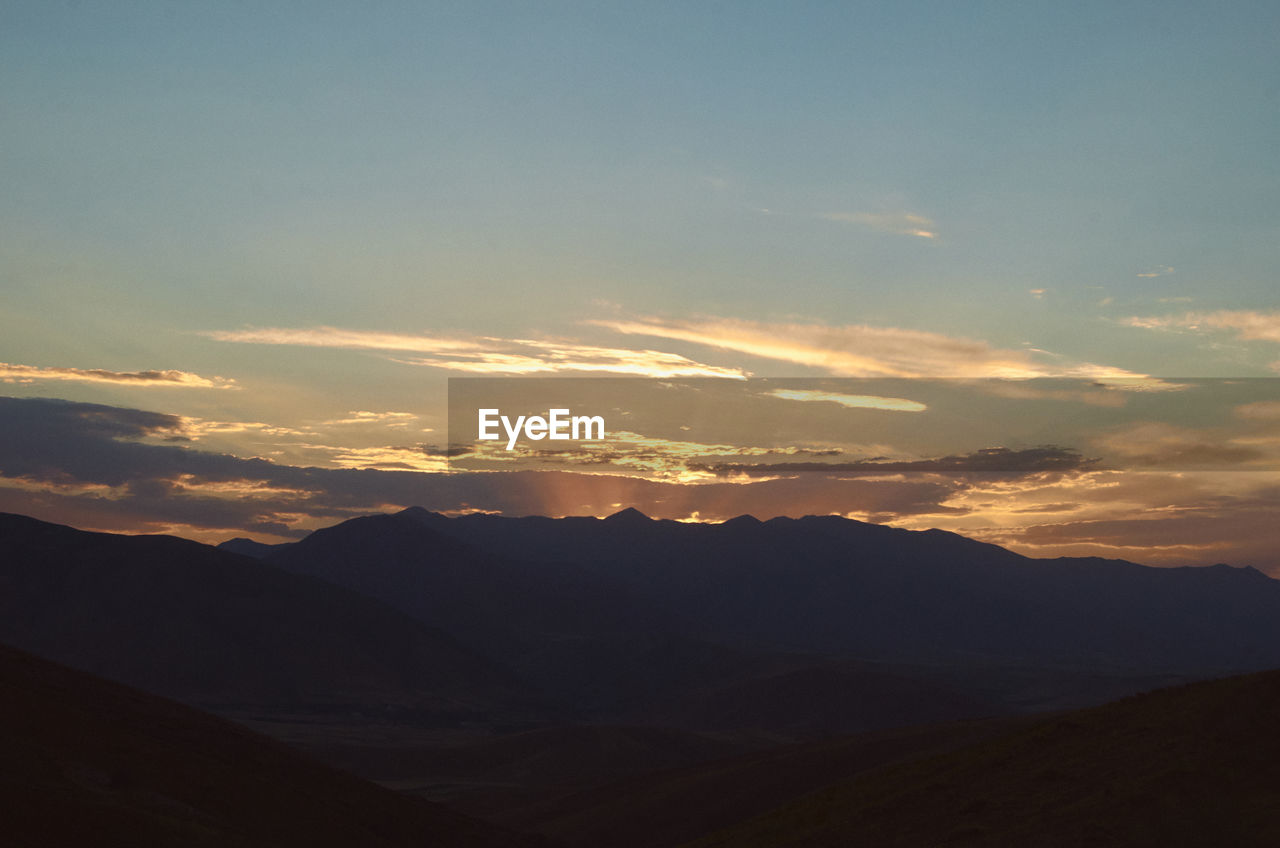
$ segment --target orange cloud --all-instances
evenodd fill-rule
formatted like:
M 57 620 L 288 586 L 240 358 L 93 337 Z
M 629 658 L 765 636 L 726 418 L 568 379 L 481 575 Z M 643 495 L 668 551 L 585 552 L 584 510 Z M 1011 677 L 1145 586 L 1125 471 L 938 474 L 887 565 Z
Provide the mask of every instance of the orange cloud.
M 741 369 L 704 364 L 676 354 L 646 349 L 619 349 L 552 340 L 504 339 L 491 337 L 451 338 L 346 330 L 329 327 L 299 329 L 264 328 L 235 331 L 212 331 L 205 334 L 218 341 L 359 349 L 415 353 L 421 356 L 393 361 L 477 374 L 523 374 L 580 372 L 628 375 L 663 378 L 696 377 L 745 378 L 748 374 Z
M 851 408 L 864 408 L 908 412 L 919 412 L 928 409 L 925 404 L 906 399 L 863 395 L 852 395 L 811 390 L 795 390 L 777 389 L 766 394 L 782 399 L 806 402 L 828 402 Z
M 1024 379 L 1055 376 L 1117 381 L 1143 379 L 1146 375 L 1088 362 L 1040 361 L 1052 358 L 1039 351 L 998 349 L 985 342 L 924 331 L 862 325 L 829 326 L 816 324 L 772 323 L 716 318 L 673 320 L 645 317 L 633 319 L 598 320 L 586 322 L 622 333 L 673 339 L 821 369 L 842 377 L 951 377 Z
M 235 380 L 216 376 L 208 378 L 192 373 L 178 370 L 152 370 L 133 372 L 123 372 L 100 369 L 59 368 L 53 367 L 47 368 L 16 364 L 0 363 L 0 381 L 14 383 L 27 383 L 46 380 L 103 383 L 144 387 L 237 388 Z

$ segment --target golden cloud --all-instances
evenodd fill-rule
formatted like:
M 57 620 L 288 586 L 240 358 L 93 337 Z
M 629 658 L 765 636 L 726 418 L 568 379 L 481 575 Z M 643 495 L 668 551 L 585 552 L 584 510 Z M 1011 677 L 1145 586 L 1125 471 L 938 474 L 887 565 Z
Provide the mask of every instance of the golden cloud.
M 773 323 L 717 318 L 678 320 L 642 317 L 633 319 L 594 320 L 587 323 L 626 334 L 645 335 L 681 341 L 817 368 L 839 376 L 858 377 L 947 377 L 1025 379 L 1040 377 L 1072 377 L 1106 381 L 1137 381 L 1149 379 L 1146 375 L 1094 363 L 1057 361 L 1042 351 L 1000 349 L 981 341 L 916 330 L 862 325 L 829 326 L 817 324 Z
M 806 402 L 828 402 L 851 408 L 864 408 L 906 412 L 920 412 L 929 408 L 925 404 L 907 399 L 860 395 L 852 395 L 811 390 L 795 390 L 777 389 L 766 394 L 782 399 Z
M 5 363 L 0 363 L 0 381 L 14 383 L 28 383 L 38 381 L 70 381 L 100 383 L 146 387 L 237 388 L 235 380 L 216 376 L 208 378 L 193 373 L 177 370 L 152 370 L 132 372 L 122 372 L 103 369 L 83 369 L 67 367 L 42 367 Z
M 664 378 L 695 377 L 745 378 L 748 374 L 741 369 L 708 365 L 677 354 L 645 349 L 620 349 L 553 340 L 508 339 L 480 336 L 472 338 L 448 338 L 351 330 L 329 327 L 298 329 L 267 328 L 232 331 L 212 331 L 204 334 L 219 341 L 391 351 L 424 354 L 413 358 L 395 358 L 397 362 L 476 374 L 524 375 L 529 374 L 587 372 Z

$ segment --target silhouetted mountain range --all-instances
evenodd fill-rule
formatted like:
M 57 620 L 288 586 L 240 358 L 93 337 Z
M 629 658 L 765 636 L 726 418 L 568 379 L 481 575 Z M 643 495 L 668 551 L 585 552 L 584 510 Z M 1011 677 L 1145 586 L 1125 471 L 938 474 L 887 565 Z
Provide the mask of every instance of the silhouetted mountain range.
M 205 705 L 410 712 L 450 720 L 527 709 L 531 703 L 512 677 L 454 639 L 372 599 L 323 581 L 298 576 L 247 558 L 174 537 L 89 533 L 16 515 L 0 514 L 0 642 L 153 692 Z
M 762 522 L 746 517 L 714 526 L 650 520 L 631 509 L 605 519 L 472 516 L 449 518 L 416 508 L 398 514 L 351 520 L 269 553 L 264 561 L 298 572 L 318 576 L 384 600 L 480 649 L 509 654 L 508 648 L 574 640 L 599 647 L 615 636 L 634 646 L 665 634 L 738 652 L 834 657 L 928 665 L 961 663 L 1089 667 L 1153 673 L 1208 674 L 1280 666 L 1280 584 L 1251 568 L 1151 568 L 1124 561 L 1081 558 L 1038 560 L 942 531 L 913 532 L 833 517 L 780 518 Z
M 343 522 L 254 559 L 171 537 L 132 537 L 87 533 L 18 516 L 0 516 L 0 640 L 159 693 L 220 707 L 259 706 L 415 711 L 449 723 L 463 716 L 493 724 L 530 724 L 574 718 L 707 729 L 744 728 L 801 736 L 996 713 L 1012 707 L 1091 702 L 1149 686 L 1153 677 L 1206 676 L 1280 665 L 1280 584 L 1249 568 L 1154 568 L 1100 559 L 1035 560 L 949 533 L 905 531 L 833 517 L 759 521 L 746 517 L 714 526 L 652 520 L 631 509 L 602 520 L 440 515 L 413 509 Z M 1034 683 L 1010 678 L 1012 668 L 1037 669 Z M 1142 677 L 1141 686 L 1110 685 L 1108 677 Z
M 1227 768 L 1234 797 L 1212 802 L 1263 822 L 1266 817 L 1242 775 L 1271 780 L 1270 767 L 1242 753 L 1257 717 L 1232 699 L 1277 700 L 1273 676 L 1204 690 L 1192 700 L 1153 700 L 1153 712 L 1098 712 L 1076 724 L 1040 720 L 1038 734 L 910 771 L 858 776 L 852 791 L 840 783 L 894 758 L 953 748 L 1031 721 L 1023 718 L 956 724 L 955 720 L 1091 703 L 1185 679 L 1280 666 L 1280 583 L 1246 567 L 1160 569 L 1102 559 L 1036 560 L 945 532 L 912 532 L 830 517 L 759 521 L 746 516 L 715 526 L 651 520 L 631 509 L 602 520 L 440 515 L 414 509 L 351 520 L 283 546 L 235 540 L 220 550 L 173 537 L 88 533 L 15 515 L 0 515 L 0 642 L 255 723 L 309 750 L 395 785 L 584 845 L 607 839 L 611 820 L 629 828 L 625 845 L 658 847 L 729 826 L 718 844 L 841 844 L 865 836 L 878 845 L 917 806 L 938 821 L 913 844 L 963 837 L 988 845 L 1036 832 L 1000 826 L 1002 805 L 1060 804 L 1074 781 L 1101 779 L 1085 765 L 1113 748 L 1165 763 L 1151 774 L 1116 760 L 1113 790 L 1153 821 L 1166 814 L 1194 834 L 1203 823 L 1151 799 L 1148 783 L 1190 807 L 1191 781 L 1159 748 L 1201 769 Z M 81 790 L 100 792 L 100 772 L 58 769 L 53 791 L 87 804 Z M 1110 831 L 1065 831 L 1103 844 L 1126 827 L 1112 796 L 1088 795 Z M 189 823 L 151 822 L 164 801 L 119 820 L 166 831 Z M 885 810 L 870 830 L 853 829 L 844 809 Z M 918 794 L 937 768 L 947 772 L 936 799 Z M 58 743 L 44 738 L 35 748 L 13 748 L 33 762 Z M 999 766 L 1008 751 L 1020 781 L 1002 783 Z M 782 804 L 767 822 L 742 822 L 755 809 Z M 1189 742 L 1196 721 L 1211 730 L 1206 748 Z M 818 738 L 802 746 L 759 752 L 760 746 Z M 880 734 L 834 741 L 832 734 L 868 731 Z M 51 707 L 54 723 L 82 720 Z M 1041 771 L 1031 771 L 1037 749 L 1047 757 Z M 1232 709 L 1253 717 L 1237 728 Z M 748 750 L 750 756 L 698 763 Z

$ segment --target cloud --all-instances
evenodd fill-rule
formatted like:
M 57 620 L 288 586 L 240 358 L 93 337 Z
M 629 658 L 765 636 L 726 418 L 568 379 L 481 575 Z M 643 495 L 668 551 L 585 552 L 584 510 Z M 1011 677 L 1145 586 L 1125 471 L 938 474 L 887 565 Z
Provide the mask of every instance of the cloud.
M 1029 449 L 987 448 L 970 453 L 918 460 L 873 459 L 850 462 L 713 463 L 691 463 L 690 468 L 720 475 L 735 474 L 753 475 L 810 472 L 853 474 L 927 473 L 953 474 L 975 472 L 996 472 L 1020 474 L 1036 474 L 1046 472 L 1073 472 L 1087 469 L 1097 464 L 1098 460 L 1086 458 L 1074 450 L 1053 446 Z
M 1185 330 L 1199 332 L 1218 330 L 1233 331 L 1239 340 L 1280 342 L 1280 311 L 1267 312 L 1248 310 L 1221 310 L 1212 312 L 1190 312 L 1179 315 L 1148 317 L 1131 317 L 1122 322 L 1129 326 L 1147 329 Z
M 1274 544 L 1274 520 L 1280 505 L 1280 487 L 1274 474 L 1227 471 L 1191 471 L 1174 474 L 1162 471 L 1112 471 L 1010 478 L 971 477 L 943 504 L 957 508 L 957 513 L 922 517 L 906 517 L 898 522 L 907 527 L 939 527 L 993 543 L 1004 545 L 1030 556 L 1119 556 L 1154 565 L 1205 565 L 1216 562 L 1255 565 L 1280 574 L 1280 554 Z M 1052 524 L 1034 520 L 1036 512 L 1061 513 Z
M 1136 276 L 1143 278 L 1153 278 L 1172 274 L 1176 271 L 1173 266 L 1160 265 L 1152 268 L 1144 272 L 1139 272 Z
M 555 448 L 536 447 L 522 442 L 509 451 L 499 443 L 482 442 L 467 446 L 466 464 L 453 466 L 470 470 L 489 470 L 495 461 L 504 464 L 522 463 L 521 467 L 575 466 L 596 471 L 601 467 L 611 467 L 625 473 L 633 473 L 652 479 L 684 483 L 703 483 L 721 476 L 705 470 L 705 460 L 710 457 L 776 456 L 780 457 L 841 455 L 838 449 L 791 446 L 771 447 L 699 442 L 646 435 L 626 430 L 609 431 L 607 441 L 574 443 L 571 447 Z
M 587 323 L 623 333 L 672 339 L 820 369 L 839 376 L 860 377 L 981 377 L 1023 379 L 1052 376 L 1074 377 L 1098 380 L 1135 380 L 1147 376 L 1117 368 L 1084 362 L 1068 362 L 1040 351 L 997 349 L 985 342 L 924 331 L 862 325 L 831 326 L 799 323 L 771 323 L 719 318 L 676 320 L 641 317 L 633 319 L 592 320 Z
M 811 390 L 796 390 L 776 389 L 766 394 L 772 397 L 803 402 L 828 402 L 851 408 L 864 408 L 904 412 L 919 412 L 928 409 L 925 404 L 910 400 L 899 398 L 843 394 Z
M 880 232 L 931 239 L 936 238 L 933 221 L 926 217 L 910 213 L 889 213 L 885 214 L 837 212 L 833 213 L 819 214 L 819 218 L 830 221 L 853 224 Z
M 66 367 L 42 367 L 5 363 L 0 363 L 0 382 L 17 383 L 29 383 L 37 381 L 69 381 L 99 383 L 145 387 L 216 388 L 220 389 L 237 388 L 235 380 L 216 376 L 208 378 L 193 373 L 177 370 L 152 370 L 133 372 L 123 372 L 100 369 L 85 369 Z
M 0 398 L 0 508 L 94 529 L 136 532 L 176 532 L 200 538 L 220 538 L 250 532 L 288 539 L 314 527 L 362 514 L 417 505 L 440 511 L 484 509 L 514 514 L 606 515 L 625 502 L 657 517 L 686 518 L 696 512 L 712 521 L 750 512 L 761 515 L 849 513 L 884 515 L 955 511 L 940 505 L 957 487 L 950 481 L 883 482 L 804 479 L 690 485 L 631 476 L 560 471 L 515 471 L 496 473 L 438 473 L 404 470 L 404 466 L 438 468 L 442 451 L 423 446 L 380 449 L 326 449 L 360 468 L 302 467 L 142 440 L 182 433 L 183 419 L 175 415 L 49 399 Z
M 1043 298 L 1047 291 L 1047 289 L 1041 288 L 1037 288 L 1033 289 L 1029 289 L 1028 292 L 1030 294 L 1036 299 L 1043 299 Z
M 121 532 L 170 532 L 215 542 L 237 534 L 284 540 L 352 516 L 418 505 L 442 512 L 495 511 L 516 515 L 604 515 L 630 504 L 655 517 L 715 521 L 746 513 L 762 517 L 836 514 L 911 527 L 941 527 L 1038 555 L 1117 555 L 1166 565 L 1226 561 L 1280 569 L 1274 542 L 1275 517 L 1280 507 L 1280 484 L 1274 474 L 1223 472 L 1171 473 L 1096 471 L 1079 454 L 1059 448 L 986 451 L 917 462 L 899 474 L 854 463 L 867 473 L 798 473 L 692 484 L 620 475 L 562 470 L 448 474 L 403 470 L 395 462 L 432 462 L 445 452 L 419 445 L 394 448 L 356 460 L 385 462 L 386 468 L 320 468 L 289 465 L 196 449 L 191 442 L 155 442 L 184 436 L 185 419 L 165 413 L 49 399 L 0 398 L 0 508 L 85 528 Z M 1005 474 L 986 473 L 994 464 L 1012 470 Z M 1035 514 L 1056 514 L 1057 523 L 1046 523 Z M 685 445 L 653 445 L 658 453 Z
M 321 426 L 359 425 L 366 424 L 383 424 L 393 427 L 407 426 L 410 421 L 416 420 L 418 416 L 412 413 L 390 411 L 378 412 L 359 410 L 353 410 L 347 413 L 349 417 L 321 422 Z
M 230 342 L 358 349 L 424 354 L 416 357 L 392 359 L 403 364 L 432 367 L 474 374 L 495 374 L 516 375 L 577 372 L 618 374 L 662 378 L 689 377 L 712 377 L 742 379 L 748 375 L 742 369 L 704 364 L 676 354 L 646 349 L 611 348 L 556 340 L 502 339 L 490 337 L 451 338 L 346 330 L 330 327 L 299 329 L 266 328 L 232 331 L 211 331 L 204 334 L 216 340 Z
M 1280 421 L 1280 401 L 1258 401 L 1237 406 L 1234 411 L 1236 416 L 1247 420 L 1262 421 Z
M 1108 458 L 1125 467 L 1142 467 L 1180 469 L 1231 468 L 1261 463 L 1272 467 L 1274 463 L 1265 452 L 1253 447 L 1241 444 L 1219 432 L 1192 429 L 1159 422 L 1140 422 L 1094 439 L 1094 443 L 1105 452 Z
M 407 351 L 433 354 L 481 350 L 485 347 L 476 340 L 442 338 L 414 335 L 353 330 L 322 326 L 311 328 L 250 328 L 231 331 L 216 330 L 201 333 L 209 338 L 226 342 L 357 349 Z
M 272 436 L 294 436 L 309 435 L 311 431 L 294 429 L 261 422 L 229 421 L 221 421 L 182 416 L 181 421 L 181 435 L 193 441 L 199 440 L 207 436 L 249 433 L 256 433 Z

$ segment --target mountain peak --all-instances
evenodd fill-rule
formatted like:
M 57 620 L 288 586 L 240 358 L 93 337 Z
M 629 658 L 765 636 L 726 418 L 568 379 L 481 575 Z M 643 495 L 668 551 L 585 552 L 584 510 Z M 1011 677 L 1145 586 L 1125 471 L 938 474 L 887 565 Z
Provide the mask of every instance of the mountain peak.
M 603 519 L 607 522 L 618 524 L 628 524 L 649 523 L 652 519 L 634 507 L 628 507 Z
M 762 526 L 764 522 L 752 515 L 748 514 L 743 514 L 727 520 L 721 523 L 721 526 L 728 527 L 749 527 Z

